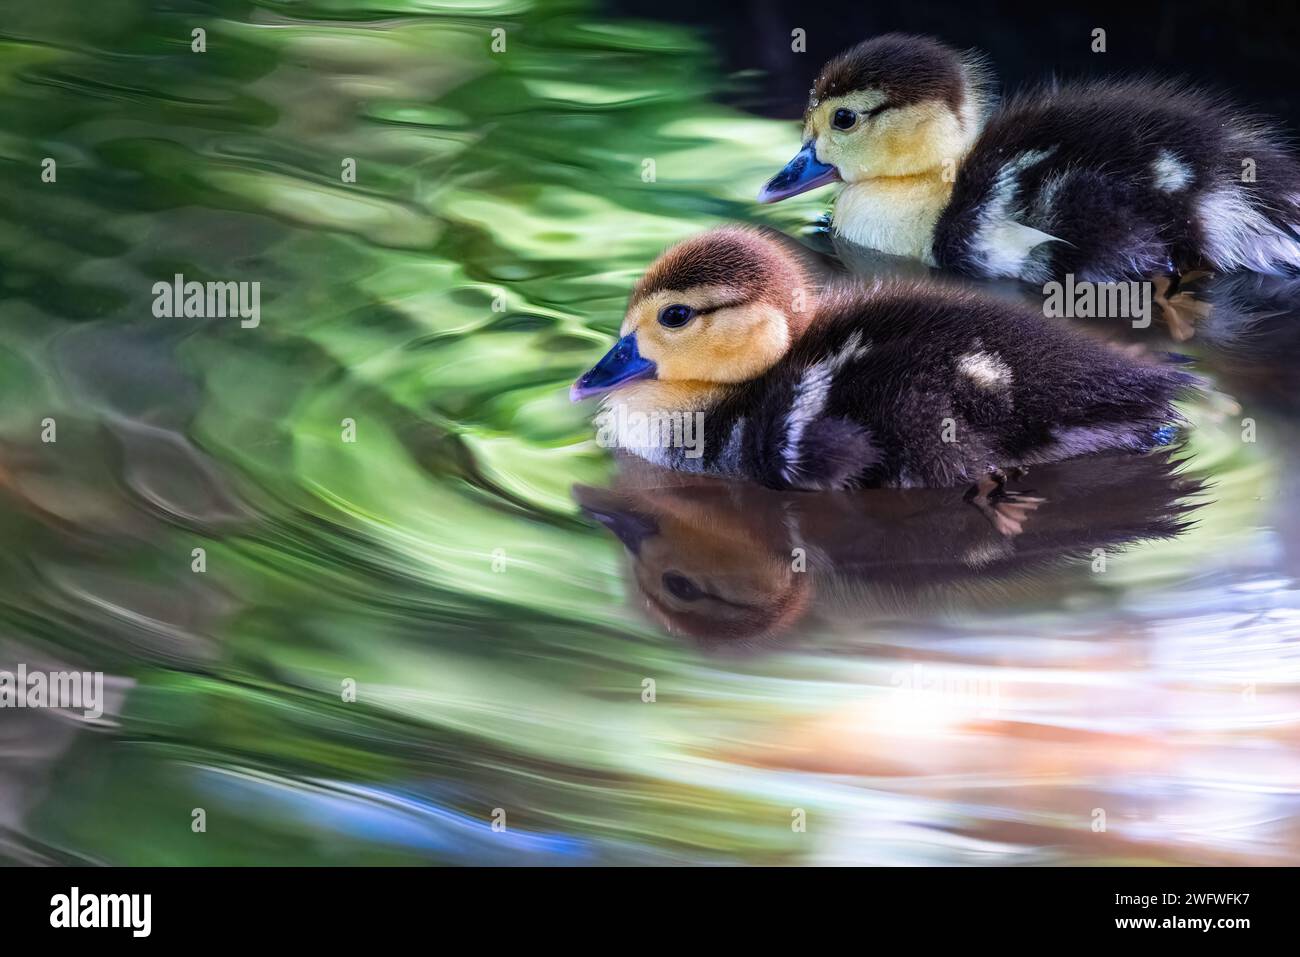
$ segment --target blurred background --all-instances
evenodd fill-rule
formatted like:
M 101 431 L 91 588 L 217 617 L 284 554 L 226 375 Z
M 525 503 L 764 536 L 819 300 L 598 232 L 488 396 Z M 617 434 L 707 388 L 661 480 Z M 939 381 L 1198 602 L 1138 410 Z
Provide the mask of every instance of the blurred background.
M 825 252 L 826 191 L 760 209 L 756 189 L 797 150 L 803 97 L 824 58 L 883 29 L 921 30 L 988 53 L 1008 88 L 1046 77 L 1150 71 L 1191 75 L 1300 128 L 1293 78 L 1297 15 L 1259 3 L 1231 16 L 1211 3 L 1101 6 L 1088 12 L 1014 4 L 705 4 L 531 0 L 345 0 L 0 2 L 0 527 L 0 668 L 102 670 L 108 705 L 99 721 L 56 710 L 0 710 L 0 860 L 12 863 L 177 864 L 1291 864 L 1300 863 L 1300 484 L 1295 480 L 1297 301 L 1286 285 L 1234 281 L 1206 291 L 1217 308 L 1186 345 L 1210 388 L 1186 409 L 1191 437 L 1173 456 L 1091 460 L 1034 473 L 1037 502 L 1008 533 L 950 491 L 789 497 L 618 466 L 593 440 L 589 408 L 567 402 L 567 384 L 609 345 L 638 272 L 667 244 L 726 219 L 769 223 Z M 261 283 L 261 320 L 155 318 L 153 285 L 184 278 Z M 1142 335 L 1080 323 L 1148 350 L 1173 348 L 1159 323 Z M 732 599 L 719 607 L 683 600 L 680 578 Z M 1093 28 L 1107 29 L 1107 54 L 1089 52 Z M 790 50 L 793 29 L 806 30 L 807 53 Z

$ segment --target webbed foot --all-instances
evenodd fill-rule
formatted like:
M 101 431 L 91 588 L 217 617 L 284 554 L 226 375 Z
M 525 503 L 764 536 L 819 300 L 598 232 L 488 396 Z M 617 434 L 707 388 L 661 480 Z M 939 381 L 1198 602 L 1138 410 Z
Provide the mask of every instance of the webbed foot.
M 1022 533 L 1027 518 L 1046 500 L 1029 492 L 1010 491 L 1006 487 L 1007 481 L 1023 478 L 1028 471 L 1021 467 L 1013 466 L 1008 468 L 990 467 L 987 474 L 968 489 L 964 496 L 965 500 L 976 507 L 989 521 L 997 532 L 1004 537 L 1013 537 Z
M 1213 309 L 1211 303 L 1197 299 L 1194 294 L 1182 288 L 1187 283 L 1211 274 L 1204 271 L 1192 271 L 1185 273 L 1175 271 L 1170 274 L 1156 275 L 1152 280 L 1154 301 L 1161 309 L 1171 336 L 1175 341 L 1184 342 L 1194 337 L 1196 323 L 1207 319 Z

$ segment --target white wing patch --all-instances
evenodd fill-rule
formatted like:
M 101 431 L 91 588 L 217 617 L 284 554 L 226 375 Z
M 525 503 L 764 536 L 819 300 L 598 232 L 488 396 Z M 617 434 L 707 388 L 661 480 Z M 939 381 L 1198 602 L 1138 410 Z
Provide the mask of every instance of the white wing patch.
M 1266 273 L 1280 273 L 1287 266 L 1300 266 L 1300 239 L 1281 230 L 1250 204 L 1242 189 L 1233 185 L 1216 187 L 1203 195 L 1197 206 L 1205 242 L 1206 252 L 1215 265 L 1224 270 L 1243 268 Z
M 1026 260 L 1034 249 L 1043 243 L 1061 241 L 1056 237 L 1035 228 L 1007 219 L 996 224 L 984 234 L 985 264 L 993 276 L 1020 277 Z
M 791 410 L 787 420 L 787 432 L 782 457 L 785 463 L 782 468 L 783 477 L 793 484 L 800 466 L 799 444 L 806 428 L 823 411 L 833 377 L 833 373 L 828 360 L 822 360 L 808 368 L 796 387 Z
M 1167 149 L 1162 149 L 1152 164 L 1153 180 L 1155 187 L 1162 191 L 1170 193 L 1177 192 L 1183 189 L 1190 183 L 1192 176 L 1191 168 L 1182 161 L 1171 151 Z
M 1042 231 L 1017 222 L 1013 214 L 1019 190 L 1019 176 L 1028 168 L 1048 158 L 1057 147 L 1046 150 L 1029 150 L 1006 163 L 999 171 L 980 216 L 980 224 L 975 237 L 975 245 L 981 252 L 985 269 L 994 276 L 1018 277 L 1032 250 L 1043 243 L 1061 240 Z
M 1009 387 L 1013 380 L 1012 371 L 1002 358 L 995 353 L 981 351 L 966 354 L 960 357 L 957 368 L 959 373 L 969 379 L 980 388 L 992 391 Z

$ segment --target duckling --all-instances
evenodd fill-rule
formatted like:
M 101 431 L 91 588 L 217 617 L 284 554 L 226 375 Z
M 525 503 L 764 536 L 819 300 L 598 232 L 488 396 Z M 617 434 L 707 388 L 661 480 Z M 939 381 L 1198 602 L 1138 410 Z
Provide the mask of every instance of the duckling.
M 775 202 L 839 179 L 845 184 L 834 207 L 833 229 L 853 243 L 979 277 L 1008 277 L 1039 284 L 1068 273 L 1089 282 L 1174 276 L 1192 268 L 1289 273 L 1300 266 L 1300 166 L 1271 125 L 1222 99 L 1176 81 L 1132 80 L 1053 84 L 1022 93 L 994 110 L 993 81 L 981 54 L 957 51 L 930 37 L 888 34 L 864 42 L 828 62 L 814 83 L 804 121 L 804 145 L 794 159 L 761 189 L 759 202 Z
M 606 395 L 597 423 L 602 444 L 615 446 L 669 468 L 743 478 L 777 489 L 838 489 L 859 486 L 954 486 L 993 480 L 981 493 L 1002 491 L 1008 471 L 1103 450 L 1144 450 L 1171 440 L 1179 418 L 1171 402 L 1196 382 L 1191 375 L 1167 365 L 1138 361 L 1073 329 L 1059 328 L 1036 314 L 964 289 L 896 282 L 815 290 L 800 257 L 771 235 L 741 227 L 722 227 L 691 238 L 663 253 L 634 287 L 617 343 L 571 389 L 572 400 Z

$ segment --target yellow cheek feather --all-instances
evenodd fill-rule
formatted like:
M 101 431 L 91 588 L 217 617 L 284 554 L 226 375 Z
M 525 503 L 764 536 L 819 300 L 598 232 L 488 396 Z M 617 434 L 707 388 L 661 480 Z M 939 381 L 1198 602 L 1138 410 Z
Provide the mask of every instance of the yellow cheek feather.
M 876 160 L 877 175 L 892 176 L 906 176 L 933 169 L 942 165 L 946 158 L 955 166 L 958 155 L 944 148 L 950 139 L 943 127 L 954 120 L 950 111 L 933 106 L 929 107 L 919 106 L 906 110 L 900 110 L 897 117 L 881 117 L 886 120 L 877 138 L 879 145 Z
M 783 356 L 789 344 L 789 332 L 785 317 L 775 308 L 765 303 L 751 303 L 699 317 L 690 325 L 679 330 L 657 329 L 638 330 L 638 343 L 642 355 L 657 363 L 659 379 L 665 381 L 698 381 L 712 383 L 740 383 L 761 375 Z
M 872 93 L 832 99 L 820 105 L 809 123 L 809 134 L 816 137 L 818 158 L 837 167 L 842 178 L 849 183 L 876 177 L 912 176 L 947 168 L 954 171 L 968 150 L 974 134 L 972 126 L 939 101 L 929 101 L 887 110 L 874 119 L 866 119 L 864 114 L 879 103 L 880 95 Z M 834 130 L 830 122 L 836 110 L 843 107 L 853 109 L 863 117 L 854 129 L 846 132 Z
M 707 297 L 676 292 L 658 294 L 635 307 L 623 324 L 621 334 L 635 333 L 640 355 L 656 364 L 656 378 L 626 384 L 611 394 L 611 401 L 642 409 L 699 409 L 709 404 L 726 385 L 748 381 L 764 373 L 784 355 L 790 344 L 789 326 L 785 315 L 773 305 L 758 300 L 700 315 L 680 329 L 664 328 L 656 318 L 664 305 L 679 302 L 698 308 L 707 308 L 708 302 L 736 294 L 734 290 L 709 290 Z

